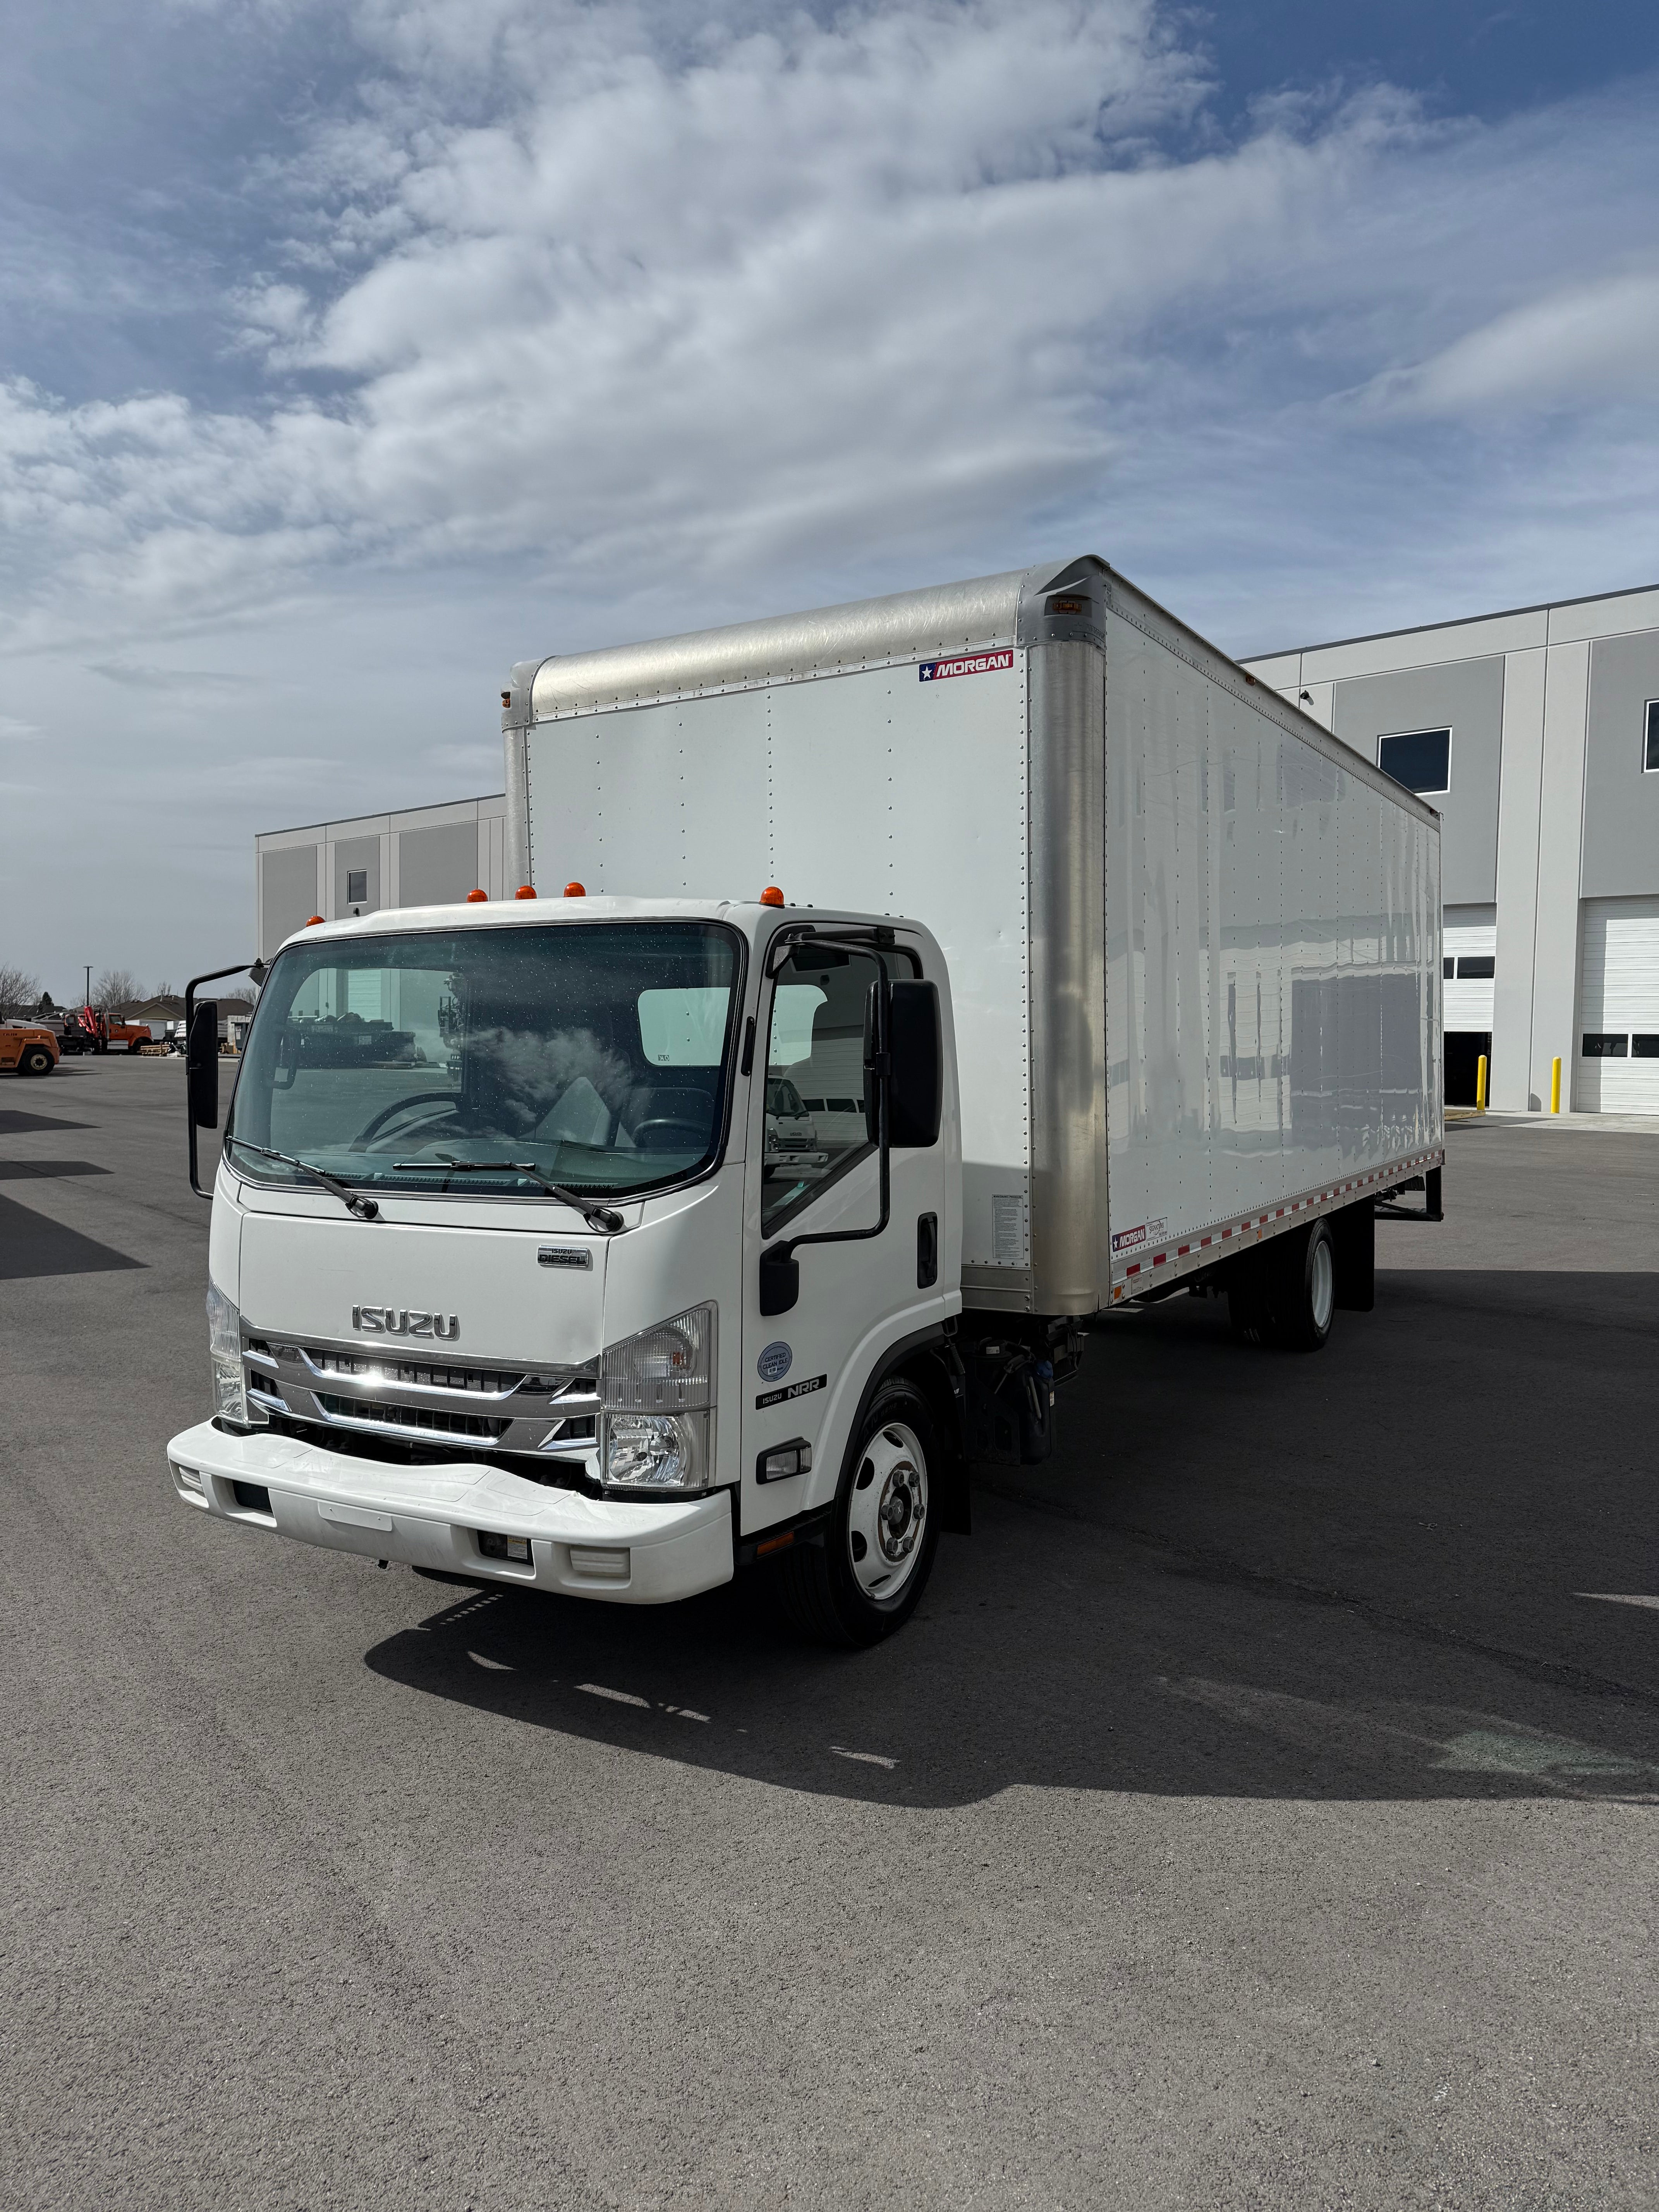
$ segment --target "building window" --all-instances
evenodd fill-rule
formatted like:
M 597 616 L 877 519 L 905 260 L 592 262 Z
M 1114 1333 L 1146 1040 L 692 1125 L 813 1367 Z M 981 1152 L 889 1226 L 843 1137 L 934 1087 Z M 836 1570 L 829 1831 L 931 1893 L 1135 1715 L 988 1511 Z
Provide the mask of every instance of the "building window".
M 1644 768 L 1645 772 L 1659 773 L 1659 699 L 1646 702 L 1644 712 Z
M 1659 1059 L 1659 1033 L 1635 1033 L 1632 1038 L 1632 1056 Z
M 1493 980 L 1495 974 L 1495 956 L 1459 957 L 1457 963 L 1458 980 Z
M 1451 956 L 1446 956 L 1443 960 L 1443 975 L 1444 980 L 1453 980 L 1455 973 L 1455 961 Z
M 1583 1057 L 1624 1058 L 1627 1054 L 1627 1036 L 1623 1033 L 1585 1033 L 1583 1038 Z
M 347 876 L 347 904 L 366 903 L 368 900 L 368 870 L 349 871 Z
M 1441 793 L 1449 790 L 1449 728 L 1382 736 L 1378 742 L 1378 764 L 1384 773 L 1407 788 L 1420 793 Z

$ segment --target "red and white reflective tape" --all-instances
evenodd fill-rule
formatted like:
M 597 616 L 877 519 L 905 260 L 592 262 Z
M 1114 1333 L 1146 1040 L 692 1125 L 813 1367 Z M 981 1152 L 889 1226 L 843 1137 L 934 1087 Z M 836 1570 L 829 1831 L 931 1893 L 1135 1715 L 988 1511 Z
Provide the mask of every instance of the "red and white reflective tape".
M 1240 1220 L 1130 1263 L 1124 1270 L 1123 1279 L 1113 1285 L 1114 1302 L 1124 1297 L 1127 1284 L 1134 1277 L 1233 1239 L 1249 1237 L 1272 1224 L 1306 1211 L 1329 1209 L 1345 1198 L 1381 1183 L 1399 1182 L 1401 1176 L 1443 1164 L 1443 1150 L 1435 1149 L 1348 1179 L 1277 1207 Z

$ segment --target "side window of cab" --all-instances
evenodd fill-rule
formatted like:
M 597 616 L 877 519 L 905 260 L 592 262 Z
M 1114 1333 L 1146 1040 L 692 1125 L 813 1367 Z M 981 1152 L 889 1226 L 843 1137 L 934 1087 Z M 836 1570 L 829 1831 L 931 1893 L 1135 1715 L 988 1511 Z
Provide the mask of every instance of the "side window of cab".
M 775 976 L 768 1034 L 762 1200 L 762 1233 L 769 1237 L 796 1217 L 822 1192 L 874 1149 L 868 1139 L 866 1109 L 866 1028 L 872 993 L 881 974 L 876 958 L 858 950 L 807 946 L 791 953 Z

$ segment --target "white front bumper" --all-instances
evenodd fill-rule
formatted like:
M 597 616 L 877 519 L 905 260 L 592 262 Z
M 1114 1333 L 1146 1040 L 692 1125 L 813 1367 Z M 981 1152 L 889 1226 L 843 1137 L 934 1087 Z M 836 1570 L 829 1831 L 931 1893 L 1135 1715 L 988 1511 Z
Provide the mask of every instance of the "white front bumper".
M 412 1468 L 365 1462 L 283 1435 L 229 1435 L 205 1421 L 176 1437 L 167 1448 L 170 1470 L 179 1498 L 224 1519 L 275 1531 L 301 1541 L 487 1580 L 513 1583 L 618 1602 L 658 1604 L 691 1595 L 732 1579 L 733 1561 L 730 1492 L 723 1491 L 690 1500 L 597 1501 L 574 1491 L 552 1489 L 476 1462 Z M 487 1557 L 479 1548 L 479 1533 L 529 1539 L 528 1564 Z M 238 1501 L 238 1482 L 266 1491 L 270 1510 Z

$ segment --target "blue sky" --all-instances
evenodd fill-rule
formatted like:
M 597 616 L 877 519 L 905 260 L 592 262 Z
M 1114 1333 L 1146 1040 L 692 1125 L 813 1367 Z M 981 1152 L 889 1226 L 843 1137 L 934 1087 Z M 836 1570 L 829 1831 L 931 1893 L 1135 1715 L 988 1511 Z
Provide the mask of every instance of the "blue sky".
M 511 660 L 1095 550 L 1239 653 L 1659 579 L 1658 13 L 1626 7 L 1253 4 L 1158 9 L 1147 0 L 902 0 L 878 8 L 573 4 L 569 0 L 179 0 L 148 7 L 16 3 L 0 101 L 0 797 L 9 827 L 0 950 L 62 992 L 84 959 L 170 978 L 234 957 L 250 936 L 254 830 L 500 787 L 495 698 Z

